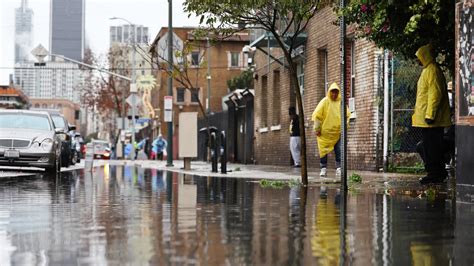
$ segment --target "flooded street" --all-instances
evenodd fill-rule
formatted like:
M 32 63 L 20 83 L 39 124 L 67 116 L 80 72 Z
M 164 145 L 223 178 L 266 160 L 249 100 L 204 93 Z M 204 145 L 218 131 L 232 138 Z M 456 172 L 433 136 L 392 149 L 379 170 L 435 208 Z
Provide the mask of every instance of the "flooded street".
M 396 194 L 377 194 L 371 191 L 349 192 L 346 205 L 337 187 L 312 186 L 308 188 L 306 203 L 300 187 L 264 188 L 254 180 L 187 176 L 150 169 L 106 165 L 89 174 L 82 170 L 62 173 L 60 178 L 39 175 L 0 179 L 0 265 L 258 265 L 336 265 L 341 264 L 366 265 L 473 265 L 474 208 L 470 205 L 457 204 L 444 196 L 424 197 Z

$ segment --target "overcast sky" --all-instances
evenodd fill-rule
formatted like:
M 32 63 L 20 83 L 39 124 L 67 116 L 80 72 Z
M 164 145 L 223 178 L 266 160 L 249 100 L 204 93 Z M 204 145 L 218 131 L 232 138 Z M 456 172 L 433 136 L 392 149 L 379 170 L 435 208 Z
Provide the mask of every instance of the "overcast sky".
M 122 17 L 135 24 L 142 25 L 149 27 L 150 39 L 153 40 L 160 28 L 168 25 L 168 0 L 86 0 L 86 45 L 89 45 L 96 55 L 105 54 L 109 45 L 109 27 L 113 25 L 121 25 L 125 23 L 118 20 L 109 20 L 110 17 Z M 14 9 L 21 6 L 21 0 L 0 0 L 0 85 L 4 85 L 8 84 L 9 73 L 13 73 L 14 57 L 14 32 L 15 24 Z M 28 0 L 29 7 L 33 9 L 34 14 L 33 19 L 33 45 L 34 47 L 41 43 L 45 48 L 49 49 L 49 36 L 50 0 Z M 178 27 L 181 26 L 196 26 L 199 22 L 197 18 L 189 18 L 182 10 L 182 4 L 184 0 L 173 0 L 173 25 Z

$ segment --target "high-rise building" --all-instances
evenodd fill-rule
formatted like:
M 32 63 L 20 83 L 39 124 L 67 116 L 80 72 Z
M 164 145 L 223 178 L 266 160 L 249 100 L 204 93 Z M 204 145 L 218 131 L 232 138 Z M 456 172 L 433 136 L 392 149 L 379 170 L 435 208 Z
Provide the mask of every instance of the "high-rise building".
M 63 61 L 58 59 L 55 61 L 47 61 L 44 66 L 35 66 L 35 62 L 20 62 L 15 65 L 15 84 L 21 87 L 24 93 L 30 98 L 43 99 L 67 99 L 75 103 L 80 103 L 80 89 L 82 78 L 82 73 L 77 64 Z
M 84 53 L 85 39 L 85 0 L 51 0 L 50 37 L 50 51 L 54 54 L 59 54 L 75 60 L 82 61 Z
M 127 24 L 119 26 L 110 26 L 110 46 L 116 43 L 126 43 L 130 44 L 134 43 L 132 39 L 135 39 L 135 43 L 140 44 L 147 44 L 149 40 L 148 32 L 148 28 L 141 25 L 132 25 Z
M 32 33 L 33 25 L 32 21 L 33 17 L 33 10 L 30 8 L 28 8 L 28 0 L 21 0 L 21 7 L 15 9 L 15 15 L 15 63 L 21 62 L 28 61 L 30 51 L 32 47 L 33 37 Z

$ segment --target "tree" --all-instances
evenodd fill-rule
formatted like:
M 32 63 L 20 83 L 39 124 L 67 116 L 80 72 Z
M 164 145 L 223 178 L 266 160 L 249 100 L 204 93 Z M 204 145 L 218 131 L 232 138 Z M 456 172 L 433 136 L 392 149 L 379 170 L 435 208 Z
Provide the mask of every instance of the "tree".
M 353 0 L 346 8 L 340 11 L 340 15 L 345 15 L 347 23 L 353 23 L 358 36 L 374 41 L 377 46 L 389 49 L 396 53 L 400 54 L 407 58 L 414 58 L 416 50 L 421 46 L 431 42 L 436 52 L 440 54 L 441 65 L 447 67 L 451 74 L 454 72 L 455 42 L 455 0 L 408 0 L 404 1 L 384 0 Z
M 249 89 L 253 87 L 253 71 L 251 70 L 246 70 L 239 75 L 227 81 L 227 83 L 229 90 L 233 91 L 237 89 Z
M 319 8 L 332 1 L 328 0 L 311 0 L 307 1 L 295 0 L 281 0 L 277 1 L 259 0 L 242 0 L 237 2 L 228 0 L 217 1 L 211 0 L 186 0 L 184 3 L 184 9 L 186 12 L 200 16 L 200 22 L 204 23 L 215 31 L 221 34 L 227 34 L 235 32 L 243 28 L 252 29 L 260 29 L 269 33 L 283 53 L 286 62 L 285 66 L 288 67 L 292 88 L 296 93 L 297 106 L 300 113 L 299 120 L 301 136 L 301 159 L 302 163 L 301 174 L 302 182 L 305 186 L 308 182 L 306 152 L 306 141 L 304 124 L 304 112 L 294 55 L 299 46 L 298 37 L 304 33 L 309 22 Z M 239 29 L 234 27 L 239 24 Z

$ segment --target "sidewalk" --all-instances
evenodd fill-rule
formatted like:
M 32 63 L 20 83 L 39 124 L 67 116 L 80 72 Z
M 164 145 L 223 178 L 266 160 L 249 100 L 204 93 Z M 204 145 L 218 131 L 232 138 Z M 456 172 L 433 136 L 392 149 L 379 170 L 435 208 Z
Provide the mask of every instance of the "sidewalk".
M 138 160 L 134 161 L 110 161 L 110 165 L 134 165 L 145 168 L 150 168 L 170 171 L 184 174 L 202 176 L 238 178 L 278 180 L 288 180 L 295 179 L 300 180 L 300 168 L 296 168 L 280 166 L 262 165 L 254 165 L 232 164 L 227 164 L 228 174 L 211 173 L 211 164 L 206 162 L 198 161 L 191 162 L 191 170 L 183 170 L 184 164 L 182 160 L 173 160 L 174 167 L 166 167 L 166 161 Z M 347 174 L 348 178 L 354 173 L 359 174 L 362 178 L 362 183 L 368 185 L 383 184 L 389 182 L 393 182 L 410 183 L 411 185 L 418 184 L 418 179 L 421 175 L 390 173 L 382 173 L 366 171 L 348 170 Z M 323 178 L 319 177 L 319 168 L 308 168 L 308 178 L 310 183 L 340 183 L 340 178 L 336 178 L 335 169 L 328 169 L 327 177 Z M 220 164 L 217 169 L 220 171 Z

